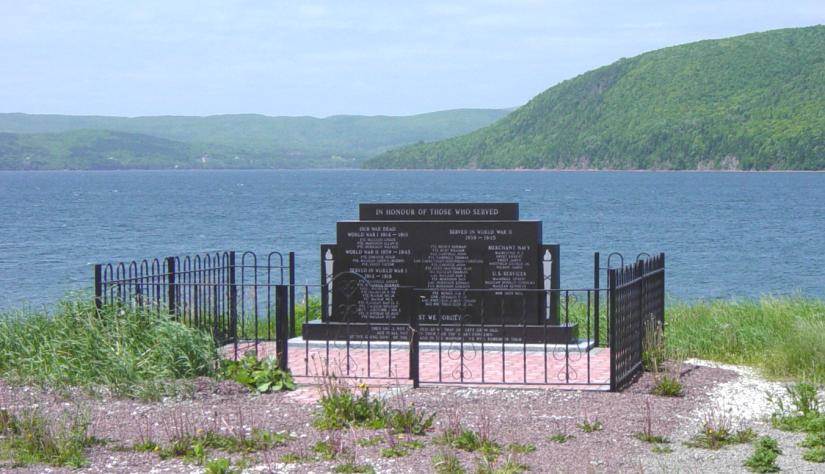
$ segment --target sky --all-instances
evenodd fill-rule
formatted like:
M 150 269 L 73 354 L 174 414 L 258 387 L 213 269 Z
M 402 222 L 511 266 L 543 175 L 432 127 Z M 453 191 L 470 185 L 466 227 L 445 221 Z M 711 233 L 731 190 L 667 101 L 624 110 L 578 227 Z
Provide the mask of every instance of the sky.
M 622 58 L 671 45 L 773 29 L 825 24 L 825 0 L 745 1 L 700 0 L 658 1 L 418 1 L 209 1 L 78 1 L 0 0 L 0 112 L 135 116 L 140 115 L 205 115 L 235 113 L 326 116 L 339 114 L 406 115 L 454 108 L 515 107 L 558 82 Z

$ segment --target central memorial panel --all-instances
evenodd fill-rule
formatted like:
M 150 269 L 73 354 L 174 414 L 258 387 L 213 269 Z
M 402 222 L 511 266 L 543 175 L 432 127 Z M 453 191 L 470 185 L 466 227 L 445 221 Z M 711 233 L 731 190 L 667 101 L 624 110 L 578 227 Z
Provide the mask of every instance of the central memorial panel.
M 481 323 L 479 298 L 500 294 L 516 296 L 525 302 L 523 310 L 533 324 L 539 324 L 539 296 L 513 290 L 543 288 L 539 271 L 541 232 L 540 222 L 534 221 L 358 221 L 337 223 L 337 250 L 335 258 L 335 272 L 352 272 L 365 278 L 367 282 L 361 285 L 358 311 L 353 314 L 331 313 L 330 321 L 347 319 L 351 322 L 395 322 L 402 314 L 395 290 L 402 286 L 434 290 L 424 301 L 418 315 L 420 323 Z M 343 296 L 336 280 L 333 284 L 333 298 Z M 489 314 L 486 323 L 500 323 L 500 315 Z M 473 289 L 500 290 L 486 294 L 474 294 Z

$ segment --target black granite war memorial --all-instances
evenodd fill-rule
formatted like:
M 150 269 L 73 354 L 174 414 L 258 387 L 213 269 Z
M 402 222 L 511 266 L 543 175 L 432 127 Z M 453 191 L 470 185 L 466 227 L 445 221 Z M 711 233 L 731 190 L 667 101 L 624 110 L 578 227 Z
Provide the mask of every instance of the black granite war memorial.
M 360 204 L 359 220 L 337 222 L 335 245 L 321 245 L 322 319 L 303 325 L 303 337 L 308 340 L 403 340 L 408 337 L 407 327 L 415 317 L 422 341 L 463 341 L 549 343 L 576 342 L 577 326 L 558 323 L 559 293 L 541 290 L 559 288 L 559 246 L 542 244 L 542 222 L 534 220 L 520 220 L 518 203 L 392 203 L 394 204 Z

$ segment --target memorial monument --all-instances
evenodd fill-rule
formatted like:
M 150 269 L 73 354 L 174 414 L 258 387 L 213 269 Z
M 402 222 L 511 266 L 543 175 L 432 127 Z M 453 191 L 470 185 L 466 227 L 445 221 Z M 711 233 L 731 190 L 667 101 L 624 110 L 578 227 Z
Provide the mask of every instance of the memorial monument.
M 577 326 L 558 324 L 559 293 L 546 290 L 559 289 L 559 246 L 542 244 L 542 222 L 534 220 L 520 220 L 518 203 L 396 203 L 392 204 L 361 204 L 359 220 L 337 222 L 336 245 L 321 245 L 322 319 L 304 324 L 303 335 L 306 340 L 404 340 L 407 327 L 414 317 L 418 324 L 422 341 L 458 341 L 557 343 L 575 342 L 577 335 Z

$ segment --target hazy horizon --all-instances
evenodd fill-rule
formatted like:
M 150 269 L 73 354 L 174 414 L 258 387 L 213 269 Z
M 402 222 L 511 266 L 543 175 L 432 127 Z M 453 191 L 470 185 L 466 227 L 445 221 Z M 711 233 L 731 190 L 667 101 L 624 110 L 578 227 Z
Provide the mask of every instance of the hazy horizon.
M 819 1 L 805 0 L 780 4 L 768 1 L 626 2 L 587 3 L 560 1 L 419 2 L 414 5 L 362 1 L 345 4 L 326 1 L 296 4 L 249 1 L 227 2 L 144 2 L 139 5 L 110 3 L 33 1 L 22 4 L 1 0 L 4 14 L 0 21 L 0 113 L 126 116 L 190 116 L 256 114 L 271 116 L 410 115 L 453 109 L 514 108 L 555 84 L 619 59 L 678 44 L 781 28 L 810 26 L 825 23 L 825 9 Z

